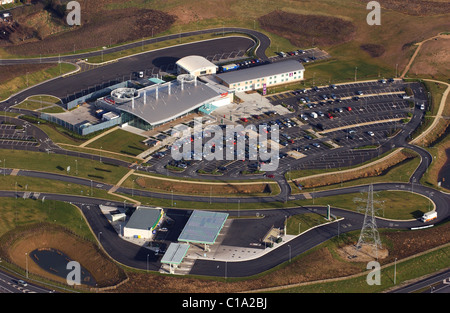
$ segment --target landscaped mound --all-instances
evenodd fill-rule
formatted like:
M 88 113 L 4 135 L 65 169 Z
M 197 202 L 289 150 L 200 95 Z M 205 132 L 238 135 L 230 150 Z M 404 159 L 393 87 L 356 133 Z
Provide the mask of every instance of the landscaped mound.
M 107 287 L 117 285 L 126 279 L 126 275 L 122 269 L 112 262 L 104 252 L 99 249 L 97 245 L 76 236 L 72 234 L 62 227 L 50 224 L 43 223 L 39 223 L 15 229 L 7 233 L 0 238 L 0 256 L 2 259 L 15 264 L 24 269 L 28 266 L 29 272 L 47 278 L 64 283 L 67 282 L 60 277 L 46 271 L 40 267 L 29 258 L 27 263 L 25 255 L 37 249 L 53 249 L 61 251 L 71 259 L 78 262 L 91 273 L 97 283 L 97 287 Z
M 316 15 L 304 15 L 285 12 L 277 10 L 260 17 L 258 20 L 262 28 L 267 31 L 274 33 L 289 40 L 294 45 L 300 47 L 304 47 L 316 45 L 321 46 L 328 46 L 343 43 L 353 39 L 356 32 L 356 28 L 354 24 L 348 21 L 335 17 Z

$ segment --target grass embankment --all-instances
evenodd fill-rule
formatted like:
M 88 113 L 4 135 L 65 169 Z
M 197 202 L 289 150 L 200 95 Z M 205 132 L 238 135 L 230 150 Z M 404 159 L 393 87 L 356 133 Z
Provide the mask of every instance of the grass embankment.
M 292 293 L 379 293 L 394 287 L 398 287 L 401 283 L 447 268 L 450 264 L 448 256 L 450 252 L 449 246 L 409 259 L 403 262 L 397 262 L 396 267 L 391 265 L 381 269 L 381 285 L 368 285 L 366 280 L 367 272 L 360 276 L 349 279 L 341 279 L 333 282 L 306 284 L 302 286 L 281 289 L 275 292 Z M 394 284 L 394 274 L 396 278 L 396 284 Z M 393 270 L 396 270 L 395 275 Z
M 0 180 L 0 190 L 7 190 L 21 192 L 43 192 L 59 194 L 73 195 L 91 197 L 122 202 L 123 199 L 110 194 L 105 190 L 96 188 L 97 183 L 93 181 L 92 190 L 90 185 L 81 185 L 54 180 L 33 177 L 19 176 L 2 176 Z
M 326 218 L 326 216 L 316 213 L 304 213 L 306 214 L 301 214 L 290 216 L 287 220 L 286 227 L 286 231 L 288 235 L 298 235 L 312 228 L 329 222 Z
M 301 191 L 293 182 L 290 183 L 293 194 L 315 190 L 315 191 L 360 185 L 383 182 L 409 182 L 409 178 L 417 168 L 420 163 L 420 157 L 414 152 L 406 149 L 388 158 L 386 161 L 360 168 L 358 167 L 353 170 L 344 172 L 344 170 L 336 171 L 317 177 L 308 177 L 308 175 L 303 178 L 296 179 L 297 183 L 303 186 Z
M 71 230 L 76 234 L 82 237 L 90 239 L 95 239 L 78 208 L 71 204 L 64 202 L 49 200 L 44 201 L 19 198 L 15 199 L 7 198 L 1 198 L 0 237 L 16 227 L 44 222 L 57 224 Z
M 20 91 L 29 87 L 66 73 L 73 71 L 76 69 L 75 65 L 64 63 L 59 64 L 46 69 L 28 73 L 24 75 L 21 75 L 9 80 L 5 81 L 0 84 L 0 100 L 4 100 L 16 93 Z
M 247 183 L 239 182 L 218 182 L 179 180 L 175 178 L 173 179 L 162 179 L 158 177 L 132 175 L 123 182 L 122 187 L 158 192 L 190 195 L 209 196 L 213 197 L 220 196 L 239 196 L 243 197 L 260 196 L 273 196 L 279 194 L 280 188 L 276 182 L 251 182 Z
M 212 197 L 211 202 L 186 201 L 166 199 L 150 198 L 127 194 L 126 196 L 138 201 L 143 205 L 150 205 L 164 207 L 173 207 L 187 209 L 212 210 L 254 210 L 256 214 L 259 210 L 295 207 L 304 206 L 326 206 L 329 204 L 331 206 L 354 211 L 358 211 L 358 204 L 354 203 L 355 198 L 366 198 L 366 193 L 361 194 L 343 194 L 338 196 L 281 202 L 258 202 L 254 203 L 218 202 Z M 407 220 L 419 217 L 428 210 L 433 208 L 433 204 L 426 198 L 417 194 L 404 191 L 385 191 L 377 193 L 376 200 L 383 200 L 382 209 L 379 213 L 386 218 Z M 412 206 L 405 207 L 403 203 L 413 203 Z
M 89 179 L 100 182 L 113 184 L 118 182 L 128 171 L 128 169 L 106 163 L 82 158 L 78 158 L 65 155 L 38 153 L 40 152 L 16 150 L 10 150 L 0 149 L 0 158 L 6 162 L 6 167 L 11 168 L 33 170 L 73 176 Z M 66 170 L 70 166 L 69 172 Z
M 92 232 L 79 209 L 73 205 L 65 202 L 50 200 L 43 201 L 39 200 L 2 198 L 1 205 L 0 234 L 0 257 L 6 262 L 2 262 L 2 267 L 10 268 L 16 273 L 21 273 L 25 276 L 25 268 L 29 278 L 47 282 L 47 278 L 52 279 L 52 287 L 57 281 L 61 287 L 67 288 L 67 280 L 42 269 L 34 262 L 31 252 L 37 249 L 55 249 L 64 253 L 71 259 L 77 261 L 93 275 L 99 287 L 106 286 L 117 283 L 125 278 L 124 272 L 101 250 L 96 246 L 96 237 Z M 27 260 L 24 255 L 28 255 Z
M 240 35 L 241 36 L 246 36 L 243 34 L 231 34 L 227 33 L 223 37 L 222 34 L 211 33 L 206 34 L 184 37 L 180 37 L 175 39 L 167 40 L 162 41 L 150 44 L 140 45 L 142 46 L 111 53 L 106 53 L 102 55 L 98 56 L 90 57 L 87 62 L 92 63 L 102 63 L 133 55 L 154 50 L 171 47 L 176 45 L 196 42 L 205 40 L 222 38 L 225 37 Z

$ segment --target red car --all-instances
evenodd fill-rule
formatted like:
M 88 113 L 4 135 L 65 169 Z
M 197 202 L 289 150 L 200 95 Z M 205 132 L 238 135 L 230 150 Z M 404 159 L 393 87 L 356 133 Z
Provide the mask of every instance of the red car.
M 349 111 L 352 111 L 352 108 L 351 107 L 347 107 L 348 112 Z
M 240 118 L 240 120 L 244 122 L 248 122 L 248 119 L 246 118 Z
M 272 174 L 267 175 L 268 178 L 274 178 L 274 175 Z
M 333 117 L 329 112 L 327 115 L 329 119 L 333 119 Z

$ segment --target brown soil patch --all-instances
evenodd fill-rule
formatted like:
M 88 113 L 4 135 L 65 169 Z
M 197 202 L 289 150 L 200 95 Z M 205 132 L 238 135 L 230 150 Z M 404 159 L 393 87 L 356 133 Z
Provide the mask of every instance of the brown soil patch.
M 184 182 L 186 183 L 181 183 L 178 181 L 169 181 L 144 177 L 140 177 L 136 179 L 136 183 L 139 187 L 144 188 L 161 190 L 169 192 L 174 191 L 175 193 L 209 195 L 210 193 L 215 194 L 247 194 L 270 193 L 271 191 L 270 185 L 266 183 L 242 184 L 244 185 L 234 184 L 236 185 L 228 184 L 203 184 Z
M 367 262 L 378 259 L 379 260 L 385 259 L 389 255 L 388 249 L 384 248 L 375 250 L 373 247 L 366 245 L 362 245 L 360 249 L 356 249 L 354 245 L 347 245 L 337 250 L 339 254 L 343 259 L 347 259 L 351 262 Z
M 92 243 L 88 242 L 69 233 L 65 230 L 54 225 L 42 224 L 36 224 L 20 231 L 15 230 L 3 236 L 1 241 L 1 253 L 4 258 L 24 269 L 26 268 L 25 252 L 29 254 L 35 249 L 52 248 L 60 251 L 67 255 L 69 258 L 78 262 L 90 272 L 97 282 L 98 287 L 105 287 L 117 284 L 126 278 L 125 273 L 116 265 L 101 251 Z M 64 283 L 66 283 L 65 279 L 45 271 L 29 258 L 28 263 L 29 272 L 34 274 Z
M 325 46 L 333 45 L 347 42 L 352 40 L 356 33 L 356 28 L 354 24 L 348 21 L 335 17 L 316 15 L 305 15 L 285 12 L 277 10 L 260 17 L 258 20 L 262 28 L 267 31 L 274 33 L 289 40 L 292 45 L 296 46 L 305 47 L 314 45 Z
M 65 53 L 75 50 L 86 49 L 137 40 L 146 37 L 150 37 L 166 30 L 175 22 L 175 17 L 162 11 L 147 9 L 139 9 L 133 8 L 109 10 L 104 7 L 110 3 L 115 3 L 119 1 L 89 1 L 89 5 L 86 1 L 80 1 L 82 14 L 81 26 L 72 27 L 62 31 L 61 25 L 65 25 L 65 18 L 49 18 L 45 16 L 41 19 L 36 18 L 36 15 L 43 15 L 42 10 L 37 12 L 25 12 L 14 18 L 18 20 L 20 27 L 27 27 L 32 30 L 34 34 L 33 39 L 29 39 L 20 44 L 13 45 L 9 44 L 4 48 L 8 53 L 20 55 L 31 55 Z
M 383 45 L 373 44 L 364 44 L 360 46 L 361 49 L 366 52 L 372 57 L 378 57 L 382 56 L 385 52 L 385 49 Z
M 422 44 L 421 49 L 418 54 L 411 67 L 408 74 L 419 75 L 429 75 L 432 77 L 450 77 L 450 67 L 447 65 L 450 64 L 450 36 L 446 38 L 437 38 L 433 40 L 428 41 Z
M 445 0 L 430 1 L 424 0 L 379 0 L 380 5 L 384 8 L 389 9 L 405 14 L 417 16 L 435 15 L 444 14 L 450 13 L 450 3 Z M 368 0 L 363 0 L 363 2 L 368 2 Z

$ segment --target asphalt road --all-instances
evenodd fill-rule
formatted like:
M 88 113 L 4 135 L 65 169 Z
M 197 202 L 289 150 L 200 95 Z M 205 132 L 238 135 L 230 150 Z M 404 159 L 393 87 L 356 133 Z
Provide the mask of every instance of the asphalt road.
M 0 103 L 0 109 L 2 110 L 22 101 L 31 95 L 42 94 L 52 95 L 62 99 L 78 96 L 82 96 L 84 90 L 95 87 L 104 86 L 105 82 L 109 82 L 109 85 L 130 79 L 133 72 L 165 66 L 174 63 L 181 58 L 190 55 L 198 55 L 205 56 L 213 54 L 217 54 L 230 53 L 237 50 L 246 50 L 252 47 L 254 43 L 251 39 L 243 37 L 226 37 L 202 42 L 198 42 L 164 49 L 164 57 L 161 56 L 161 51 L 152 51 L 135 56 L 124 58 L 119 61 L 73 75 L 65 77 L 60 77 L 25 90 L 3 102 Z
M 266 49 L 270 46 L 270 38 L 261 32 L 249 29 L 232 27 L 225 27 L 220 28 L 201 30 L 169 35 L 147 39 L 119 46 L 86 53 L 82 53 L 53 57 L 28 58 L 12 59 L 0 59 L 0 65 L 28 64 L 39 63 L 56 63 L 61 61 L 68 62 L 72 62 L 77 60 L 84 59 L 105 54 L 117 52 L 149 44 L 157 43 L 163 41 L 183 38 L 196 35 L 216 33 L 219 35 L 222 34 L 236 33 L 237 36 L 240 33 L 252 36 L 257 39 L 258 45 L 255 53 L 257 57 L 266 61 L 267 57 L 265 54 Z
M 202 55 L 225 52 L 238 49 L 247 49 L 253 45 L 253 41 L 240 37 L 229 37 L 201 43 L 196 43 L 164 50 L 164 58 L 160 57 L 158 52 L 149 52 L 138 58 L 131 57 L 109 65 L 62 79 L 56 79 L 51 82 L 34 87 L 1 104 L 2 108 L 8 107 L 29 95 L 43 93 L 63 97 L 93 85 L 99 84 L 105 81 L 117 79 L 133 71 L 142 70 L 143 63 L 155 66 L 171 63 L 176 59 L 187 55 L 196 54 Z M 289 260 L 295 256 L 308 250 L 327 240 L 344 232 L 361 229 L 363 214 L 344 211 L 332 207 L 333 214 L 344 217 L 344 221 L 328 224 L 310 231 L 292 240 L 288 245 L 284 245 L 256 260 L 238 262 L 197 261 L 190 274 L 214 276 L 243 277 L 256 274 Z M 158 270 L 160 265 L 157 257 L 146 250 L 121 239 L 100 211 L 99 206 L 104 200 L 75 196 L 41 193 L 40 197 L 47 199 L 71 202 L 80 207 L 101 244 L 111 257 L 128 266 L 144 269 Z M 409 190 L 429 197 L 435 203 L 438 214 L 438 223 L 449 219 L 449 196 L 433 189 L 417 184 L 429 164 L 427 152 L 414 146 L 406 145 L 406 141 L 412 131 L 417 127 L 420 120 L 417 114 L 401 134 L 389 143 L 389 148 L 407 146 L 422 155 L 422 162 L 412 177 L 410 184 L 396 183 L 374 184 L 374 190 Z M 215 197 L 213 202 L 269 202 L 302 199 L 304 195 L 292 195 L 283 175 L 286 166 L 276 174 L 276 180 L 280 183 L 281 193 L 273 197 L 257 197 L 239 198 Z M 38 177 L 60 180 L 90 186 L 90 180 L 32 171 L 19 171 L 18 175 Z M 380 228 L 389 228 L 406 229 L 424 225 L 416 220 L 398 222 L 390 221 L 378 218 L 377 223 Z M 357 192 L 361 192 L 362 186 L 312 193 L 313 198 Z M 277 214 L 288 215 L 300 213 L 313 208 L 294 208 L 279 210 L 265 210 L 266 215 Z M 89 154 L 81 154 L 62 150 L 47 141 L 47 146 L 42 146 L 55 152 L 92 158 Z M 174 200 L 183 200 L 210 201 L 210 197 L 198 197 L 179 195 L 174 195 Z M 169 199 L 170 195 L 134 190 L 134 194 Z M 0 196 L 7 197 L 23 196 L 23 193 L 16 194 L 10 191 L 0 192 Z M 44 141 L 47 137 L 36 129 L 36 136 Z M 109 160 L 125 167 L 131 164 L 116 160 Z M 131 190 L 120 187 L 119 192 L 131 194 Z M 180 211 L 176 214 L 189 214 L 189 211 Z M 108 189 L 110 185 L 104 185 L 98 188 Z M 263 40 L 261 46 L 270 43 Z M 240 211 L 243 215 L 250 212 Z M 115 205 L 127 205 L 122 202 Z M 314 208 L 320 211 L 326 208 Z M 33 125 L 24 124 L 27 128 Z
M 409 283 L 389 292 L 391 293 L 409 293 L 416 292 L 420 290 L 423 293 L 450 293 L 450 268 L 437 274 L 428 276 L 427 278 L 419 280 Z

